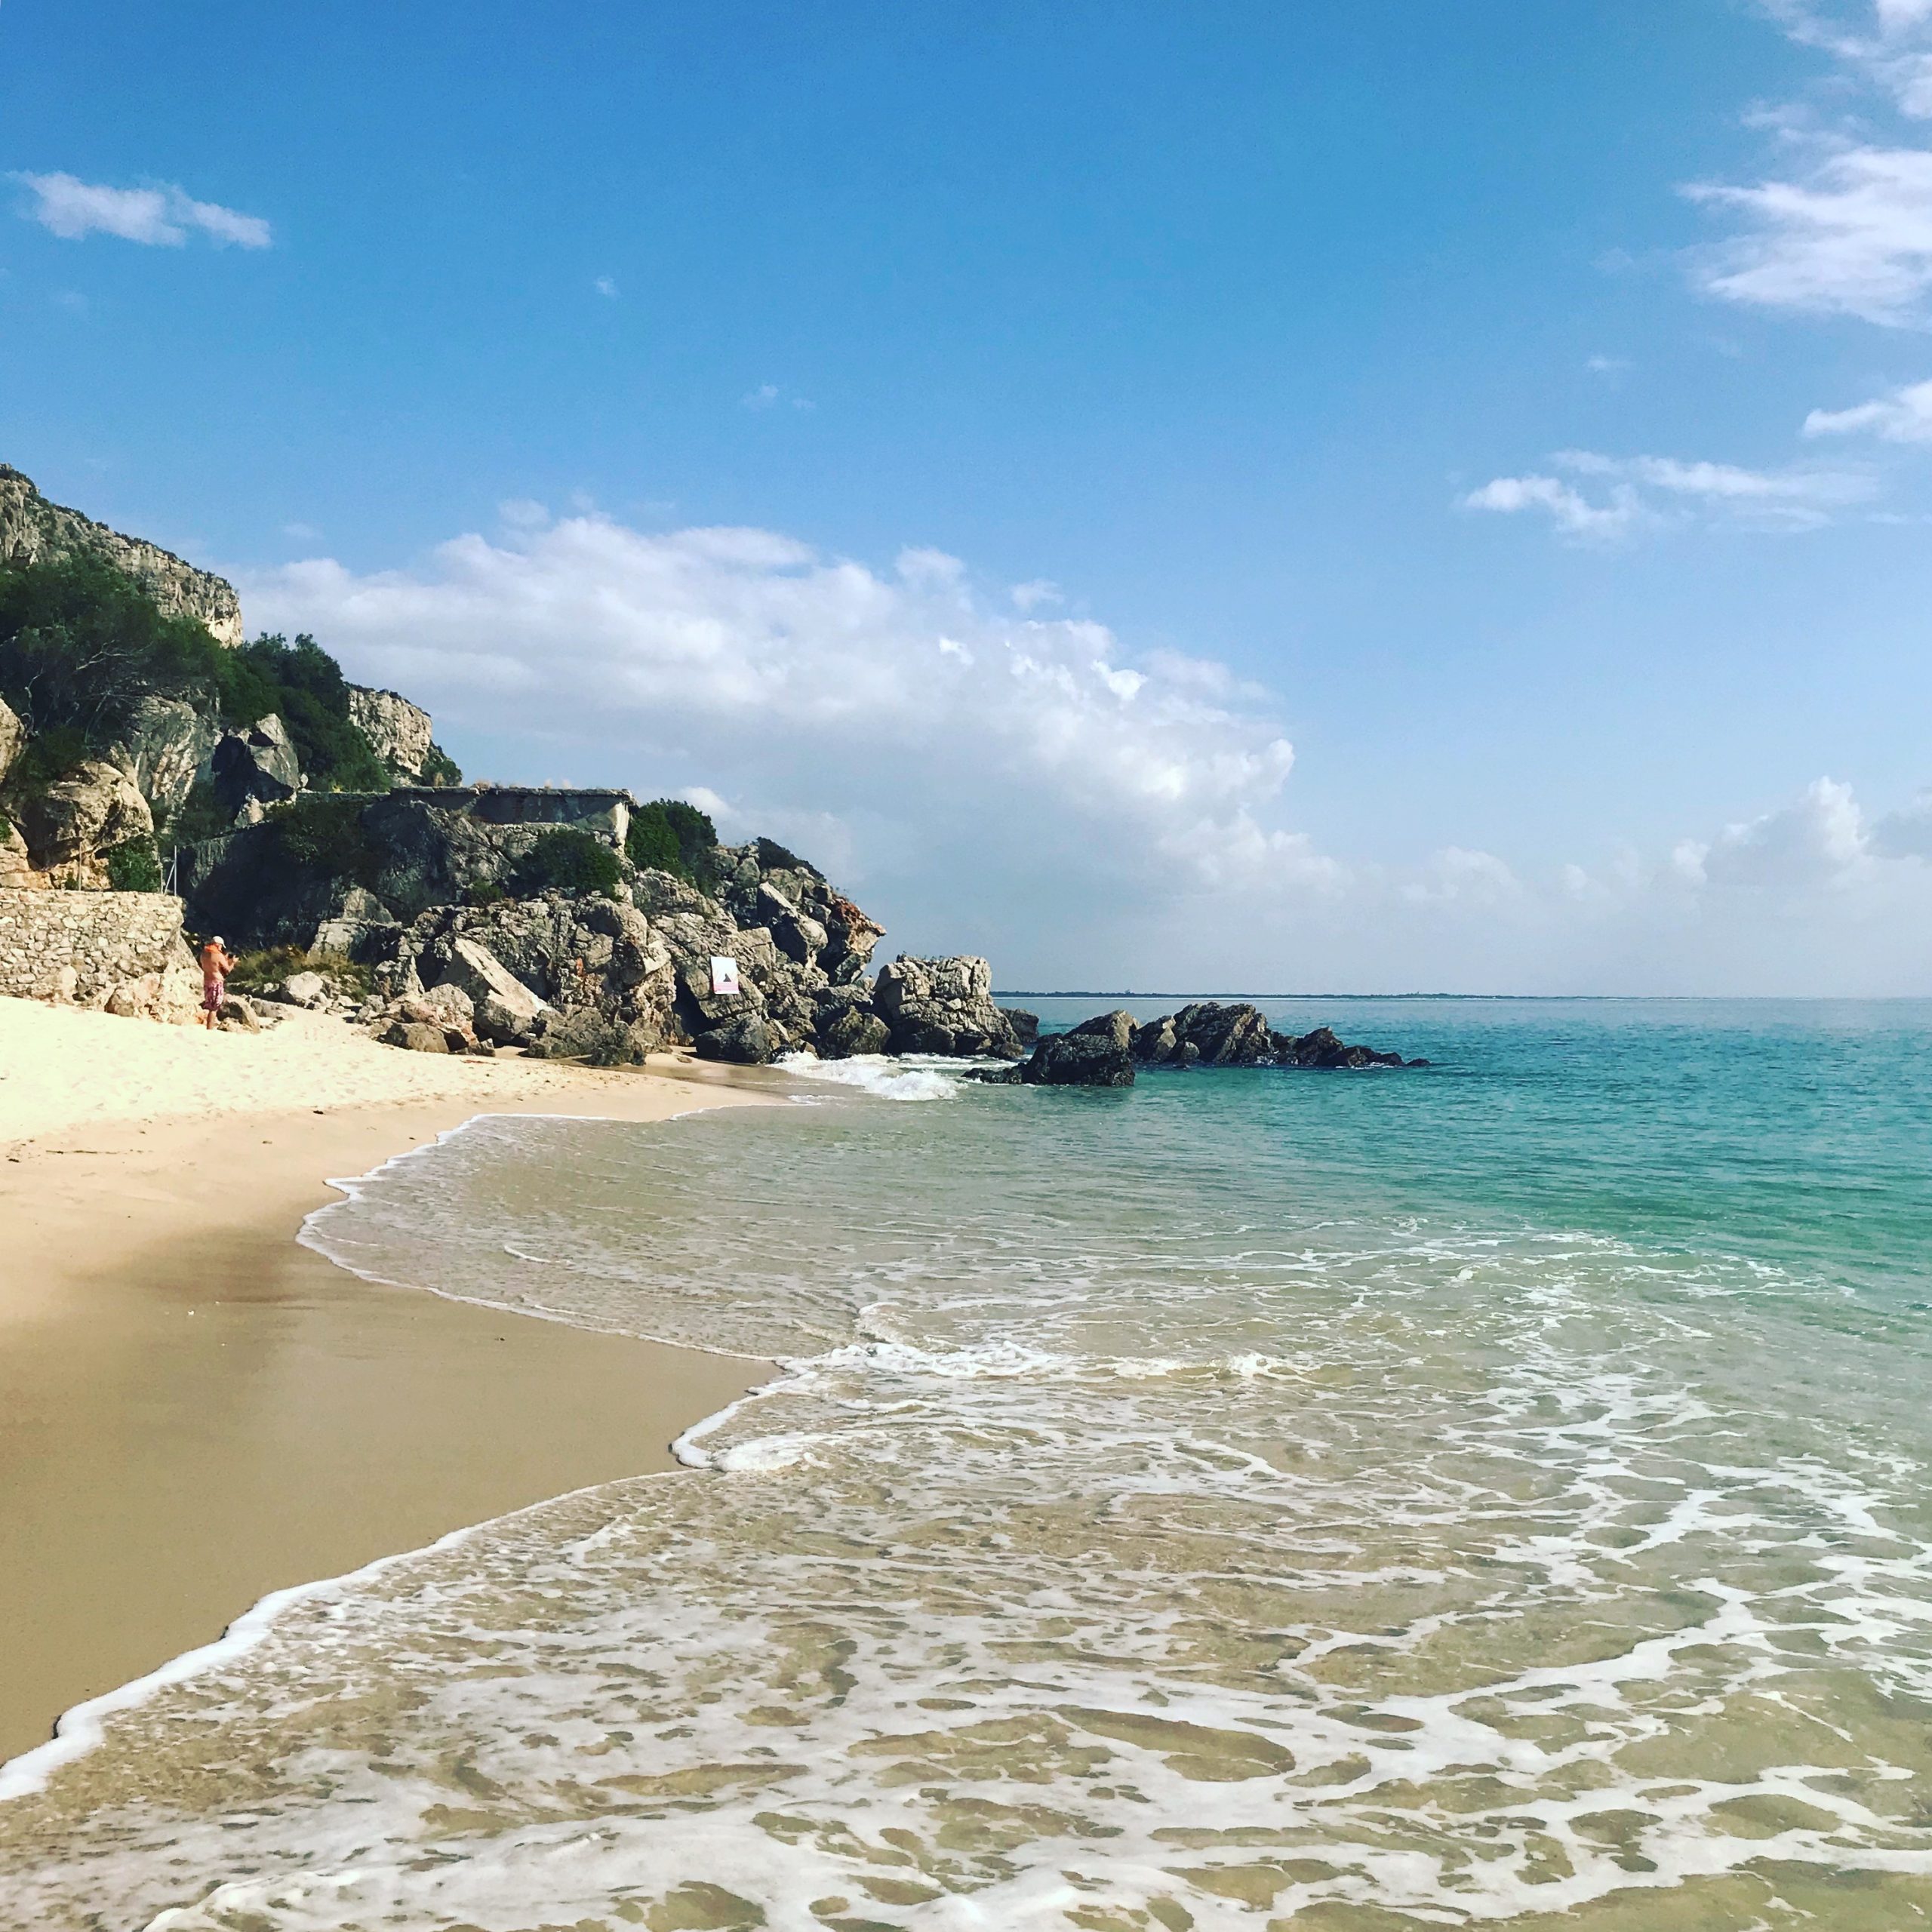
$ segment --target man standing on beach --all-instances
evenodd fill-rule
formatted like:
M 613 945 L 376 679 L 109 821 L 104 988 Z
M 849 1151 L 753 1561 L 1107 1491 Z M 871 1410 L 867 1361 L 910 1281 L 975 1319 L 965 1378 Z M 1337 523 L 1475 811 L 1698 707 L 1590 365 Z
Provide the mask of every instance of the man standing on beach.
M 205 1027 L 214 1030 L 224 995 L 224 983 L 226 975 L 233 970 L 236 962 L 226 951 L 221 936 L 212 936 L 202 948 L 198 956 L 204 980 L 202 1004 Z

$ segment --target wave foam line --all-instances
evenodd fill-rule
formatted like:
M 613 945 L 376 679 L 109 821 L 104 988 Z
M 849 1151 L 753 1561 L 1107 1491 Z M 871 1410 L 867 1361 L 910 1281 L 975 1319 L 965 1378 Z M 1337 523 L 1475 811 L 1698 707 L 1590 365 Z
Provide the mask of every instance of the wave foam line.
M 213 1641 L 179 1655 L 143 1676 L 72 1707 L 57 1718 L 50 1740 L 0 1764 L 0 1804 L 42 1791 L 55 1771 L 88 1754 L 103 1741 L 107 1720 L 146 1703 L 165 1690 L 246 1657 L 266 1640 L 283 1614 L 297 1605 L 340 1597 L 404 1561 L 457 1548 L 485 1528 L 610 1485 L 592 1484 L 446 1533 L 429 1544 L 387 1555 L 347 1574 L 284 1587 L 263 1596 Z M 417 1146 L 388 1158 L 358 1177 L 326 1180 L 345 1198 L 312 1211 L 297 1231 L 297 1241 L 358 1278 L 387 1286 L 418 1289 L 450 1300 L 581 1327 L 562 1313 L 486 1303 L 373 1275 L 340 1259 L 312 1233 L 312 1223 L 357 1200 L 362 1189 L 388 1169 L 420 1157 L 484 1121 L 615 1119 L 613 1116 L 535 1113 L 478 1113 Z M 679 1465 L 705 1467 L 712 1460 L 700 1454 L 688 1463 L 677 1447 L 724 1422 L 756 1390 L 691 1426 L 672 1447 Z M 695 1107 L 645 1124 L 663 1124 L 712 1109 Z M 616 1479 L 628 1481 L 678 1475 L 675 1469 Z
M 784 1054 L 775 1063 L 779 1069 L 796 1077 L 860 1089 L 881 1098 L 897 1101 L 927 1101 L 954 1098 L 958 1094 L 958 1081 L 937 1066 L 909 1066 L 905 1062 L 883 1056 L 858 1056 L 829 1063 L 807 1053 Z M 951 1063 L 963 1069 L 973 1063 L 961 1060 Z

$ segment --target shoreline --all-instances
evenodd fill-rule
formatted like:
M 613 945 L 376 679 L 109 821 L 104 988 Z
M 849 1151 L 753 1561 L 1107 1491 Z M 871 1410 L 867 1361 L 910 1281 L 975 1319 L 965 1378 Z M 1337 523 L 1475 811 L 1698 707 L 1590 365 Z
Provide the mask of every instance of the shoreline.
M 341 1195 L 330 1177 L 361 1177 L 483 1115 L 527 1113 L 659 1122 L 716 1106 L 774 1104 L 779 1097 L 705 1068 L 605 1072 L 541 1063 L 443 1061 L 375 1046 L 334 1022 L 311 1022 L 297 1071 L 328 1103 L 296 1109 L 252 1035 L 181 1039 L 187 1030 L 0 1000 L 0 1765 L 48 1743 L 63 1713 L 185 1663 L 290 1589 L 315 1588 L 529 1506 L 610 1480 L 675 1468 L 669 1445 L 686 1430 L 770 1378 L 770 1363 L 598 1333 L 361 1278 L 300 1239 L 307 1216 Z M 205 1044 L 220 1048 L 221 1090 L 183 1094 L 174 1062 L 198 1072 Z M 90 1057 L 168 1063 L 107 1084 Z M 419 1091 L 343 1102 L 339 1093 L 401 1084 Z M 32 1050 L 52 1043 L 58 1057 L 49 1067 Z

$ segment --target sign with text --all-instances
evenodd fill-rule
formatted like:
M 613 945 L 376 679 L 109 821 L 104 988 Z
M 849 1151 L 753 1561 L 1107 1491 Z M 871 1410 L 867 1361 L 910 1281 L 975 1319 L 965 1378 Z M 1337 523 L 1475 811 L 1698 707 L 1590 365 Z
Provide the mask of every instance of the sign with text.
M 710 961 L 712 990 L 714 997 L 736 997 L 740 992 L 738 965 L 736 958 L 713 955 Z

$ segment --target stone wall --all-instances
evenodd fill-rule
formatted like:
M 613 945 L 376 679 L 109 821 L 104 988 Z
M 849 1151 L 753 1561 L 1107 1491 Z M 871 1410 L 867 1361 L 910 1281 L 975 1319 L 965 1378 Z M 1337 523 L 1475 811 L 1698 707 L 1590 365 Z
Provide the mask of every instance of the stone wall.
M 38 998 L 168 1020 L 190 1018 L 199 1000 L 199 975 L 183 935 L 183 902 L 162 894 L 0 889 L 0 995 Z

